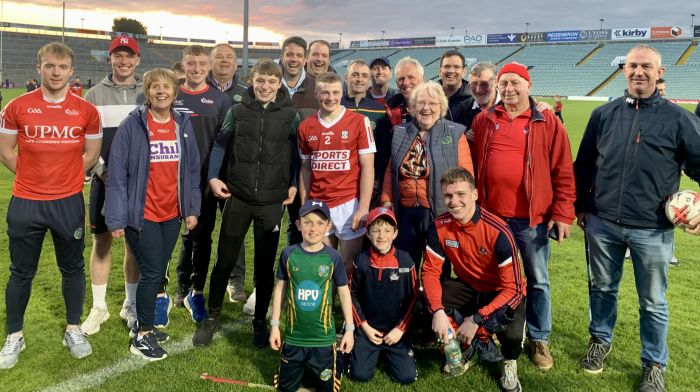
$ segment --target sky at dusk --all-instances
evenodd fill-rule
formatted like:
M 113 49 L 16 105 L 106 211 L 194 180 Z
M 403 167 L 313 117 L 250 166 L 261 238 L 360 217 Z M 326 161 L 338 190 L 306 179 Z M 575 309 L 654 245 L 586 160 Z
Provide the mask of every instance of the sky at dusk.
M 321 38 L 337 42 L 341 32 L 344 46 L 352 39 L 379 39 L 384 29 L 386 38 L 394 38 L 474 33 L 522 32 L 527 28 L 529 32 L 600 28 L 600 18 L 604 18 L 603 27 L 689 26 L 692 13 L 698 14 L 696 24 L 700 24 L 700 1 L 678 0 L 622 2 L 611 2 L 607 0 L 571 1 L 534 0 L 527 2 L 507 0 L 496 2 L 481 0 L 432 1 L 302 0 L 270 0 L 266 1 L 250 1 L 250 40 L 280 42 L 288 35 L 300 35 L 308 39 Z M 163 9 L 163 0 L 124 1 L 120 2 L 88 0 L 66 1 L 66 27 L 110 30 L 114 17 L 129 17 L 141 21 L 152 35 L 214 39 L 218 41 L 242 39 L 243 0 L 220 0 L 172 2 L 173 8 Z M 2 1 L 2 21 L 57 26 L 61 26 L 61 0 L 33 0 L 25 3 Z

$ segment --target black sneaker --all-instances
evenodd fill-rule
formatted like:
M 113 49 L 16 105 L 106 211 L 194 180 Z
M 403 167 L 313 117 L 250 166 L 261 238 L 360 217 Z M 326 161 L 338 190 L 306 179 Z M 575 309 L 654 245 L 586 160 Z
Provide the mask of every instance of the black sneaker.
M 169 339 L 169 335 L 155 327 L 152 327 L 154 328 L 150 331 L 154 336 L 159 343 L 163 343 L 168 341 Z M 138 332 L 140 328 L 137 321 L 134 326 L 134 328 L 131 328 L 129 332 L 129 337 L 133 339 L 138 333 Z
M 269 332 L 268 332 L 265 320 L 253 320 L 253 344 L 258 348 L 263 348 L 269 345 Z
M 206 346 L 210 344 L 213 338 L 213 336 L 220 328 L 220 324 L 217 318 L 211 318 L 211 317 L 204 320 L 200 325 L 195 332 L 193 337 L 192 342 L 194 346 Z
M 173 305 L 176 307 L 184 307 L 184 300 L 187 295 L 188 295 L 189 291 L 188 289 L 184 288 L 178 288 L 175 299 L 174 298 Z
M 598 374 L 602 372 L 604 368 L 604 360 L 610 352 L 612 347 L 600 339 L 595 337 L 590 337 L 588 351 L 585 357 L 581 362 L 581 367 L 585 372 L 593 374 Z
M 656 364 L 650 364 L 644 368 L 642 378 L 639 383 L 637 389 L 638 392 L 665 392 L 665 386 L 663 374 L 663 370 L 660 365 Z
M 154 333 L 151 331 L 138 340 L 138 335 L 131 339 L 130 352 L 142 358 L 147 361 L 158 361 L 167 358 L 167 354 L 165 350 L 161 348 Z

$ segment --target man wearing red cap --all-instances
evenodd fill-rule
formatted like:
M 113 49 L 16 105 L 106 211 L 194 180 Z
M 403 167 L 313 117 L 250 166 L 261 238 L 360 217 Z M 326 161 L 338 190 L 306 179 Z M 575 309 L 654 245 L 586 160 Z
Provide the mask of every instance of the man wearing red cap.
M 89 335 L 96 333 L 100 330 L 100 325 L 110 317 L 106 302 L 106 291 L 111 262 L 112 237 L 106 226 L 103 213 L 105 198 L 105 181 L 107 177 L 107 163 L 110 147 L 118 126 L 137 105 L 143 102 L 142 81 L 136 78 L 135 73 L 140 61 L 140 49 L 136 39 L 128 36 L 119 36 L 112 39 L 109 49 L 109 60 L 113 71 L 87 92 L 85 99 L 95 105 L 100 113 L 104 137 L 99 161 L 93 170 L 95 174 L 92 179 L 88 205 L 91 231 L 93 235 L 93 243 L 90 264 L 93 304 L 90 313 L 82 325 L 83 332 Z M 125 243 L 124 268 L 126 299 L 119 315 L 128 321 L 136 321 L 135 300 L 139 271 L 133 254 Z
M 528 292 L 526 314 L 531 361 L 540 369 L 550 369 L 554 363 L 548 348 L 548 340 L 551 329 L 551 304 L 548 272 L 547 268 L 550 256 L 548 234 L 558 242 L 570 236 L 574 215 L 575 190 L 572 159 L 569 140 L 565 130 L 551 110 L 541 111 L 537 109 L 535 102 L 529 95 L 532 85 L 528 70 L 524 65 L 513 62 L 503 66 L 497 76 L 497 87 L 502 101 L 482 112 L 472 122 L 476 149 L 477 185 L 482 206 L 505 220 L 513 232 L 523 260 Z
M 412 384 L 417 378 L 416 365 L 410 340 L 405 334 L 412 320 L 414 307 L 418 294 L 418 280 L 415 264 L 408 253 L 395 247 L 393 243 L 398 234 L 396 217 L 390 209 L 378 207 L 368 213 L 367 234 L 372 246 L 355 257 L 350 281 L 354 323 L 359 327 L 350 361 L 350 378 L 357 381 L 369 381 L 373 376 L 380 352 L 384 352 L 389 366 L 391 379 L 401 384 Z

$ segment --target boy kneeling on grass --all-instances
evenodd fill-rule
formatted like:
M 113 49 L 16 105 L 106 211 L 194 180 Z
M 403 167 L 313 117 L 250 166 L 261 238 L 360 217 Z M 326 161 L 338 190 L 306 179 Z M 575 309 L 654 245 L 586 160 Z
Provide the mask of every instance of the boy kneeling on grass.
M 350 359 L 350 378 L 357 381 L 368 381 L 372 379 L 380 352 L 384 352 L 389 366 L 391 379 L 401 384 L 412 384 L 417 378 L 416 364 L 410 339 L 404 334 L 410 324 L 418 292 L 418 282 L 415 264 L 408 253 L 394 247 L 393 242 L 398 235 L 396 218 L 391 210 L 379 206 L 369 213 L 367 234 L 372 244 L 370 249 L 361 253 L 355 258 L 353 273 L 351 279 L 351 295 L 355 323 L 361 327 L 357 332 L 356 343 Z
M 336 391 L 340 389 L 341 378 L 340 369 L 336 369 L 336 340 L 332 294 L 334 284 L 337 288 L 345 322 L 345 331 L 340 344 L 340 351 L 350 353 L 354 343 L 351 300 L 347 277 L 342 258 L 336 250 L 322 242 L 330 227 L 330 211 L 326 203 L 316 200 L 307 200 L 301 208 L 296 225 L 302 235 L 303 242 L 286 247 L 281 253 L 277 275 L 277 283 L 274 291 L 270 324 L 271 330 L 269 341 L 273 350 L 282 350 L 279 371 L 274 380 L 275 387 L 280 391 L 298 391 L 306 365 L 318 376 L 316 391 Z M 285 340 L 282 344 L 279 322 L 283 297 L 287 300 L 287 316 L 285 324 Z

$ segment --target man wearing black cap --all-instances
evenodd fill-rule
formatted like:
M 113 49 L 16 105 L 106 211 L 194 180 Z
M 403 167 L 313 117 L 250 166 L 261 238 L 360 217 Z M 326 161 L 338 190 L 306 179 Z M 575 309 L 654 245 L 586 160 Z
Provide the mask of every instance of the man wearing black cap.
M 399 91 L 390 87 L 389 82 L 391 78 L 391 74 L 392 70 L 390 61 L 385 57 L 381 56 L 374 59 L 369 64 L 371 76 L 371 86 L 367 92 L 373 99 L 383 105 L 386 103 L 386 100 L 396 94 Z
M 88 204 L 91 231 L 93 235 L 93 243 L 90 261 L 90 274 L 92 286 L 93 304 L 90 313 L 82 325 L 83 332 L 89 335 L 99 332 L 100 324 L 109 318 L 106 301 L 106 291 L 111 262 L 111 253 L 112 237 L 106 226 L 102 212 L 105 199 L 105 181 L 107 177 L 107 169 L 106 164 L 111 144 L 119 124 L 135 107 L 144 101 L 143 90 L 143 82 L 134 75 L 141 59 L 139 44 L 135 38 L 127 36 L 119 36 L 112 40 L 109 49 L 109 60 L 113 71 L 87 92 L 85 99 L 95 105 L 100 114 L 103 137 L 103 141 L 99 161 L 94 170 Z M 136 321 L 136 311 L 135 307 L 136 289 L 140 274 L 133 254 L 125 243 L 124 269 L 126 298 L 119 316 L 128 321 Z

